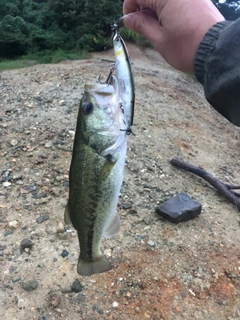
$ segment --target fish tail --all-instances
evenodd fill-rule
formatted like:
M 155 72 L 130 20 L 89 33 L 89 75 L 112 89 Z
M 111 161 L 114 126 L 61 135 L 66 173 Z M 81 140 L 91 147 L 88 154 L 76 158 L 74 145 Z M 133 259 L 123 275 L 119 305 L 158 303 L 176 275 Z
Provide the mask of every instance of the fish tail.
M 104 255 L 100 255 L 100 256 L 92 261 L 85 261 L 83 260 L 79 257 L 77 269 L 78 274 L 80 275 L 89 276 L 98 273 L 102 273 L 111 270 L 112 268 L 111 264 Z

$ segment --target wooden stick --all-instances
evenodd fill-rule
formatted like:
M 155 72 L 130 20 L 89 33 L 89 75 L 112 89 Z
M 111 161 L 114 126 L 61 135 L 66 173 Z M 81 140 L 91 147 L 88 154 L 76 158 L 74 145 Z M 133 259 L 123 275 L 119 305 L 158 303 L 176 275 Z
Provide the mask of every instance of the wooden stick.
M 237 185 L 237 186 L 226 184 L 224 185 L 229 189 L 240 189 L 240 186 Z
M 195 174 L 205 180 L 214 187 L 228 200 L 233 204 L 236 205 L 239 210 L 240 210 L 240 200 L 237 195 L 235 195 L 232 191 L 231 193 L 231 189 L 236 189 L 234 188 L 229 188 L 229 185 L 226 185 L 216 178 L 214 177 L 206 171 L 188 163 L 178 158 L 174 158 L 170 161 L 173 166 L 180 168 Z

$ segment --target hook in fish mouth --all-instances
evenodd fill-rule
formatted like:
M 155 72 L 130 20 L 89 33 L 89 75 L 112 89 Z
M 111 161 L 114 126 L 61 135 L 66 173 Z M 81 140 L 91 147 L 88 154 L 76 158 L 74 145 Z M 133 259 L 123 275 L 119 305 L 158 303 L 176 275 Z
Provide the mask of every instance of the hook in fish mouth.
M 125 131 L 126 132 L 126 136 L 127 135 L 133 134 L 135 137 L 135 135 L 130 127 L 129 127 L 125 129 L 120 129 L 120 131 Z
M 106 80 L 105 81 L 101 81 L 102 77 L 103 76 L 99 75 L 98 80 L 99 83 L 101 84 L 105 84 L 109 85 L 110 80 L 113 73 L 115 69 L 115 63 L 111 68 Z

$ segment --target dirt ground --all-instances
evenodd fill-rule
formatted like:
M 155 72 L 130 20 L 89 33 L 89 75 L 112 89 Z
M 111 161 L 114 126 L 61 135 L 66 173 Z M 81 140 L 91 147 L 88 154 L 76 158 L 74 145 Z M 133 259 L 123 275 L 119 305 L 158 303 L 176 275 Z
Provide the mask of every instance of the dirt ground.
M 38 319 L 43 320 L 108 319 L 197 320 L 240 320 L 240 235 L 239 214 L 236 208 L 219 195 L 208 183 L 193 175 L 175 168 L 169 163 L 170 159 L 177 156 L 195 165 L 200 166 L 226 183 L 240 184 L 239 168 L 240 129 L 232 125 L 211 108 L 205 100 L 202 87 L 191 77 L 175 71 L 165 63 L 157 53 L 150 49 L 141 50 L 129 44 L 136 84 L 136 109 L 133 129 L 135 136 L 129 135 L 124 181 L 119 200 L 119 209 L 122 224 L 120 233 L 112 239 L 103 241 L 103 250 L 113 265 L 113 270 L 103 274 L 86 277 L 79 276 L 76 271 L 79 248 L 76 232 L 72 227 L 63 225 L 63 214 L 68 195 L 68 173 L 79 101 L 83 92 L 83 83 L 96 82 L 100 74 L 106 76 L 113 60 L 113 51 L 96 54 L 89 60 L 69 61 L 51 65 L 32 66 L 25 69 L 1 72 L 0 78 L 0 195 L 0 318 L 6 320 Z M 198 218 L 177 225 L 158 217 L 155 212 L 156 206 L 179 192 L 186 192 L 202 204 L 202 213 Z M 70 287 L 77 278 L 80 283 L 78 290 Z M 29 244 L 24 248 L 20 241 L 27 238 Z

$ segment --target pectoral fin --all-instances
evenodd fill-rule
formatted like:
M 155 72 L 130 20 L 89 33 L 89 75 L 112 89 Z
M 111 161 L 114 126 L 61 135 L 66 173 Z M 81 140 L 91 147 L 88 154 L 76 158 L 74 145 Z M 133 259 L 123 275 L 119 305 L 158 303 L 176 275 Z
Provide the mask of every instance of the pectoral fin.
M 110 238 L 114 236 L 119 232 L 120 228 L 120 218 L 117 212 L 116 213 L 106 230 L 104 232 L 103 236 L 106 238 Z
M 117 157 L 109 154 L 110 155 L 105 156 L 106 160 L 102 168 L 101 169 L 100 175 L 99 176 L 99 180 L 101 181 L 106 179 L 110 174 L 114 166 L 117 161 Z

